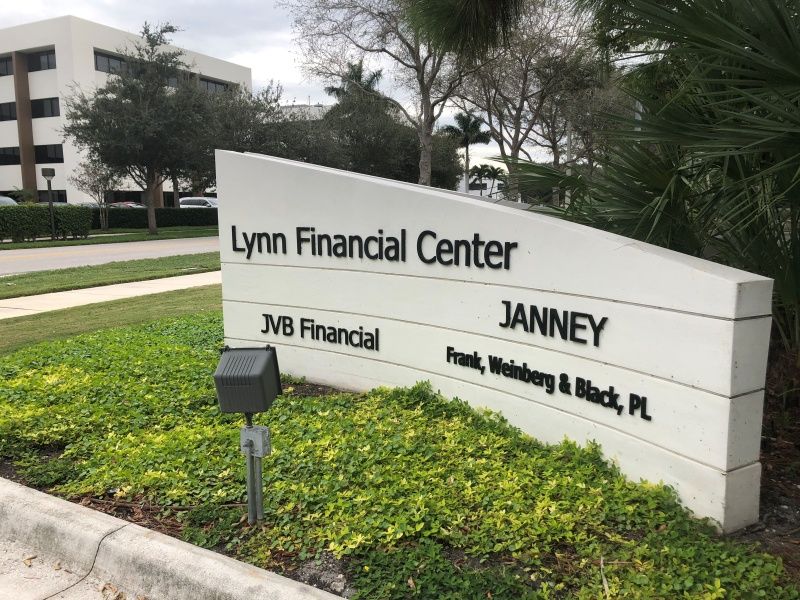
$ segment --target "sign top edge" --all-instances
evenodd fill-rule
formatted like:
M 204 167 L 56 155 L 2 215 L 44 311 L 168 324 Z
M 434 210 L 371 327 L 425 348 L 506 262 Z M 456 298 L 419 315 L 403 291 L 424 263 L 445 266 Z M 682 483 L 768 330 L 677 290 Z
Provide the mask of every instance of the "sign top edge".
M 520 208 L 509 206 L 508 202 L 501 203 L 478 198 L 470 194 L 357 173 L 314 164 L 251 152 L 240 152 L 217 149 L 216 153 L 217 165 L 231 159 L 247 159 L 259 162 L 265 162 L 297 169 L 338 176 L 355 181 L 399 189 L 405 189 L 413 192 L 438 198 L 448 202 L 457 202 L 479 207 L 484 209 L 513 215 L 517 218 L 535 221 L 547 221 L 548 226 L 583 235 L 592 235 L 607 242 L 618 243 L 620 249 L 625 248 L 633 250 L 675 263 L 680 263 L 683 267 L 693 269 L 708 277 L 718 278 L 731 283 L 750 286 L 772 285 L 773 279 L 645 242 L 563 219 L 534 210 L 526 210 L 527 204 L 521 204 Z

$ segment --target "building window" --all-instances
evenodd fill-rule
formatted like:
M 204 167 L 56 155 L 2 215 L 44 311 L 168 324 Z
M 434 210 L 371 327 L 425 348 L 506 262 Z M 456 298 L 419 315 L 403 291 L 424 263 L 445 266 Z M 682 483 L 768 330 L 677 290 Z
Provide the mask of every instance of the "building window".
M 67 197 L 66 190 L 52 190 L 53 196 L 53 202 L 66 203 L 67 201 Z M 49 202 L 48 190 L 38 190 L 38 196 L 39 202 Z
M 32 100 L 31 103 L 32 118 L 56 117 L 60 115 L 59 99 L 57 98 L 49 98 Z
M 108 73 L 116 73 L 124 71 L 126 68 L 126 63 L 124 59 L 105 53 L 95 51 L 94 55 L 95 59 L 95 70 Z
M 0 150 L 0 165 L 20 165 L 20 152 L 19 147 L 2 147 Z
M 35 151 L 35 160 L 37 164 L 58 163 L 64 163 L 63 152 L 63 148 L 61 144 L 52 144 L 50 145 L 37 145 L 34 147 Z
M 56 57 L 54 49 L 47 51 L 31 54 L 28 55 L 28 68 L 29 72 L 53 69 L 56 69 Z
M 0 58 L 0 76 L 5 76 L 14 74 L 13 73 L 12 59 L 9 55 L 9 57 L 4 57 Z
M 7 103 L 0 103 L 0 121 L 7 121 L 16 120 L 17 117 L 16 112 L 16 106 L 14 102 L 9 102 Z
M 143 203 L 143 192 L 135 191 L 124 191 L 116 190 L 108 194 L 106 200 L 108 203 L 127 202 Z
M 200 88 L 206 91 L 211 92 L 222 92 L 228 90 L 228 84 L 211 80 L 206 78 L 199 78 L 199 84 Z

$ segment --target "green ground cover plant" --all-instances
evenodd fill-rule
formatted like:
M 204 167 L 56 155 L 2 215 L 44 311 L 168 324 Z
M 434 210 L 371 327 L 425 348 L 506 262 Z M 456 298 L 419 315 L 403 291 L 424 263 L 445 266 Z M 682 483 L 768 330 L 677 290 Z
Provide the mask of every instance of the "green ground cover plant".
M 376 389 L 366 394 L 301 395 L 302 384 L 288 380 L 283 395 L 260 421 L 273 429 L 273 454 L 264 460 L 265 522 L 252 528 L 241 523 L 245 473 L 238 447 L 239 417 L 218 413 L 212 379 L 223 337 L 220 312 L 212 311 L 30 346 L 0 358 L 0 453 L 29 482 L 70 498 L 90 497 L 153 503 L 167 516 L 181 520 L 185 539 L 291 575 L 296 566 L 331 554 L 343 560 L 348 581 L 361 599 L 440 598 L 446 599 L 591 598 L 800 598 L 800 592 L 788 582 L 779 560 L 752 547 L 717 537 L 709 525 L 690 518 L 667 487 L 629 482 L 603 460 L 597 447 L 580 448 L 570 442 L 548 447 L 519 432 L 497 414 L 476 411 L 460 401 L 444 399 L 424 383 L 406 389 Z
M 219 270 L 220 266 L 219 252 L 186 255 L 168 256 L 155 259 L 145 259 L 126 261 L 120 261 L 97 265 L 28 273 L 0 278 L 0 299 L 85 288 L 183 275 Z
M 152 235 L 144 231 L 133 232 L 123 228 L 124 233 L 120 235 L 113 229 L 105 232 L 93 231 L 89 238 L 81 239 L 56 240 L 42 239 L 36 241 L 18 242 L 4 242 L 0 238 L 0 251 L 5 250 L 37 248 L 47 247 L 104 244 L 162 239 L 173 239 L 214 236 L 218 236 L 218 228 L 206 226 L 192 227 L 178 227 L 160 228 L 158 234 Z

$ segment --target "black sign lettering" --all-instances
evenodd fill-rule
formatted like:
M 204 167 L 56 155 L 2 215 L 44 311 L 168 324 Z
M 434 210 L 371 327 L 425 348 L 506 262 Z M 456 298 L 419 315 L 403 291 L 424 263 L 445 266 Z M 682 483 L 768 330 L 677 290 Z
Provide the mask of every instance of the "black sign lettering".
M 605 316 L 598 320 L 591 314 L 558 309 L 551 307 L 539 307 L 535 305 L 526 305 L 503 300 L 504 314 L 503 319 L 498 325 L 502 328 L 515 329 L 519 328 L 528 333 L 541 335 L 547 337 L 559 337 L 564 340 L 586 345 L 588 341 L 586 333 L 590 328 L 592 333 L 591 339 L 594 346 L 599 347 L 600 343 L 600 335 L 608 320 Z
M 391 235 L 381 228 L 374 234 L 368 235 L 319 232 L 314 226 L 300 226 L 295 228 L 295 248 L 297 256 L 313 256 L 376 261 L 407 262 L 407 229 L 400 229 L 399 235 Z M 442 238 L 433 230 L 424 230 L 417 237 L 416 247 L 418 259 L 425 264 L 497 270 L 510 270 L 512 251 L 519 247 L 519 243 L 494 240 L 483 240 L 480 233 L 474 233 L 471 238 L 456 239 Z M 239 232 L 234 224 L 231 228 L 232 250 L 243 253 L 250 260 L 254 253 L 263 254 L 287 253 L 287 239 L 285 234 L 277 232 Z

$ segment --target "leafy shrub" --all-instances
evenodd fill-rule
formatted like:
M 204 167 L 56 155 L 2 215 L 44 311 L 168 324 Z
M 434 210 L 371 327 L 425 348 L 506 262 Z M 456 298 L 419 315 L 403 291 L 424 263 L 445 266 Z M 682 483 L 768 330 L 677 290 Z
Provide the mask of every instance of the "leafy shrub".
M 15 206 L 0 206 L 0 239 L 10 238 L 14 243 L 49 236 L 51 231 L 49 206 L 42 204 L 22 204 Z M 70 235 L 74 238 L 85 237 L 89 234 L 92 221 L 91 209 L 85 206 L 62 205 L 54 205 L 54 221 L 56 236 L 65 239 Z
M 0 359 L 0 456 L 14 459 L 20 472 L 66 496 L 114 494 L 123 499 L 145 499 L 164 507 L 196 507 L 181 514 L 187 539 L 206 546 L 225 545 L 242 558 L 264 567 L 281 567 L 328 552 L 344 558 L 360 599 L 426 598 L 462 599 L 605 598 L 600 559 L 611 597 L 650 598 L 749 598 L 798 599 L 800 595 L 787 581 L 779 559 L 718 537 L 707 524 L 691 519 L 667 487 L 629 482 L 603 460 L 598 447 L 581 448 L 570 442 L 548 447 L 519 432 L 497 414 L 475 411 L 461 401 L 447 401 L 423 383 L 407 389 L 377 389 L 362 395 L 341 393 L 322 397 L 297 397 L 288 382 L 284 394 L 260 420 L 273 430 L 273 454 L 264 460 L 265 526 L 249 528 L 238 523 L 246 482 L 237 440 L 241 417 L 218 413 L 212 379 L 223 337 L 219 313 L 206 313 L 32 346 Z M 66 448 L 44 467 L 31 459 L 31 449 Z
M 33 204 L 21 204 L 16 206 L 0 206 L 0 230 L 3 238 L 10 238 L 15 242 L 30 240 L 50 234 L 49 207 Z
M 216 208 L 191 209 L 169 208 L 156 208 L 156 220 L 159 227 L 188 226 L 213 226 L 218 224 Z M 114 209 L 108 211 L 110 228 L 147 228 L 147 211 L 142 209 Z M 100 221 L 99 208 L 92 208 L 92 228 L 100 229 Z
M 83 206 L 67 205 L 63 205 L 54 208 L 54 216 L 56 236 L 65 239 L 70 236 L 75 239 L 87 237 L 91 228 L 92 222 L 92 212 L 91 208 Z M 42 207 L 46 209 L 49 207 Z

